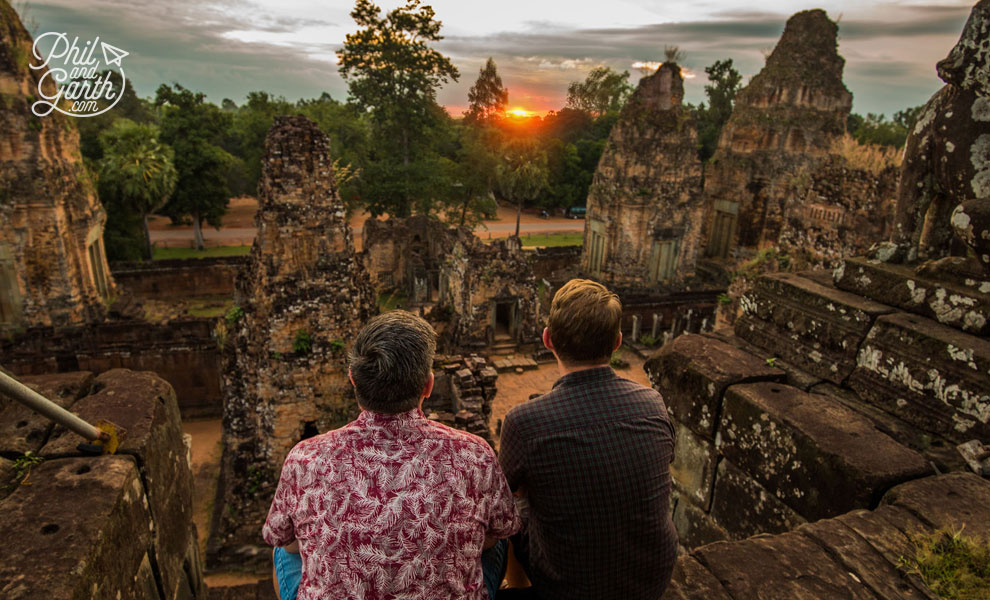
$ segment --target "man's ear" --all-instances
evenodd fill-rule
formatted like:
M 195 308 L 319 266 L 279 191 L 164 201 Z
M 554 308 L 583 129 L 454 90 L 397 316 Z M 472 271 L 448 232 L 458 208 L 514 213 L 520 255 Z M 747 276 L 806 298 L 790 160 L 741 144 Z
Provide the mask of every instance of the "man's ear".
M 622 339 L 623 341 L 621 330 L 618 335 L 617 341 L 614 348 L 613 349 L 613 353 L 620 348 L 622 344 Z
M 354 385 L 354 380 L 353 375 L 349 366 L 348 371 L 348 377 L 353 386 L 356 387 L 355 383 Z
M 431 396 L 433 389 L 435 380 L 434 373 L 431 371 L 429 374 L 427 381 L 422 393 L 422 398 L 427 398 Z
M 555 350 L 553 346 L 550 334 L 550 331 L 548 327 L 545 327 L 542 334 L 542 340 L 546 348 L 553 351 Z

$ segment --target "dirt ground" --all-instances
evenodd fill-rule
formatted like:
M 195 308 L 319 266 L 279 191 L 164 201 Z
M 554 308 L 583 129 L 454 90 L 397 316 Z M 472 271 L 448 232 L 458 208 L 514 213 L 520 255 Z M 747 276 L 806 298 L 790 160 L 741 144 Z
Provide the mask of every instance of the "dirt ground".
M 231 199 L 220 230 L 207 226 L 203 228 L 203 235 L 206 246 L 250 245 L 253 241 L 256 231 L 254 219 L 258 204 L 255 197 L 241 197 Z M 188 247 L 192 245 L 193 233 L 191 225 L 172 225 L 169 218 L 155 215 L 149 218 L 149 227 L 153 244 L 160 247 Z M 536 214 L 523 213 L 520 220 L 520 232 L 525 235 L 584 231 L 584 221 L 558 217 L 542 218 Z M 515 207 L 498 207 L 496 220 L 484 222 L 475 229 L 476 235 L 483 238 L 494 238 L 507 237 L 514 233 L 516 213 Z M 356 249 L 360 251 L 364 222 L 371 216 L 362 210 L 352 215 L 350 223 L 354 236 Z

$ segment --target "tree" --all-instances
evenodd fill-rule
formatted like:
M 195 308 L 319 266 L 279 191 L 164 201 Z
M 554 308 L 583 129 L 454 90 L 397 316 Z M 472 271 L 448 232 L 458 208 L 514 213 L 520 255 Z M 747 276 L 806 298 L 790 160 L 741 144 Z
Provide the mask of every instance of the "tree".
M 188 216 L 192 218 L 196 249 L 203 249 L 202 221 L 219 228 L 230 197 L 226 173 L 235 159 L 220 146 L 224 136 L 231 126 L 231 116 L 216 106 L 206 102 L 204 93 L 195 93 L 177 84 L 170 86 L 163 84 L 157 90 L 156 103 L 163 111 L 160 124 L 162 141 L 171 146 L 175 153 L 174 161 L 177 174 L 176 189 L 162 211 L 175 220 Z
M 633 88 L 628 82 L 629 74 L 627 70 L 620 74 L 609 67 L 597 67 L 591 71 L 583 82 L 573 82 L 568 86 L 567 99 L 567 107 L 582 110 L 595 115 L 602 115 L 609 111 L 617 111 L 621 108 L 632 92 Z
M 469 105 L 469 110 L 464 113 L 466 120 L 473 122 L 483 122 L 504 118 L 508 100 L 508 90 L 504 88 L 495 63 L 493 59 L 489 57 L 484 68 L 480 69 L 478 78 L 468 93 Z
M 512 140 L 506 147 L 495 171 L 496 190 L 501 197 L 517 205 L 517 214 L 515 236 L 519 237 L 522 204 L 534 200 L 548 187 L 548 170 L 546 153 L 532 140 Z
M 732 59 L 720 60 L 705 68 L 710 83 L 705 85 L 705 92 L 708 99 L 708 107 L 702 103 L 695 112 L 698 123 L 699 145 L 699 156 L 702 161 L 706 161 L 714 155 L 722 129 L 731 116 L 735 98 L 742 86 L 742 76 L 733 66 Z
M 397 216 L 409 215 L 415 201 L 422 205 L 437 186 L 431 185 L 429 169 L 436 164 L 437 156 L 431 145 L 440 129 L 448 127 L 449 116 L 436 102 L 436 91 L 445 82 L 458 79 L 458 72 L 449 59 L 429 46 L 430 42 L 440 41 L 440 24 L 431 6 L 421 6 L 419 0 L 407 0 L 406 4 L 383 15 L 381 9 L 368 0 L 358 0 L 351 15 L 361 29 L 346 36 L 344 46 L 337 52 L 340 74 L 347 81 L 350 95 L 354 102 L 369 113 L 374 131 L 376 152 L 369 160 L 363 190 L 372 214 L 387 212 Z
M 896 112 L 893 120 L 887 120 L 886 115 L 869 113 L 865 117 L 852 112 L 847 119 L 847 132 L 860 144 L 868 145 L 872 144 L 899 148 L 904 147 L 908 134 L 922 107 L 915 107 Z
M 175 189 L 177 177 L 173 161 L 173 149 L 159 141 L 159 130 L 155 125 L 140 124 L 124 119 L 118 119 L 112 127 L 99 136 L 104 155 L 99 164 L 99 187 L 101 200 L 106 204 L 113 203 L 118 213 L 130 213 L 140 215 L 144 233 L 144 256 L 148 261 L 153 258 L 147 219 L 152 212 L 163 206 Z

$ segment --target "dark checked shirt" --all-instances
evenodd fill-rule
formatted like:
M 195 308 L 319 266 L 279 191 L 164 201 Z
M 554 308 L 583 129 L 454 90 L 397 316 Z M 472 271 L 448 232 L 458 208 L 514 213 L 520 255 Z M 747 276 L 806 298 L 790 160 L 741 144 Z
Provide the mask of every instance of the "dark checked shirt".
M 677 536 L 670 517 L 669 502 L 671 483 L 669 469 L 674 447 L 673 429 L 661 397 L 658 392 L 617 376 L 609 366 L 574 372 L 559 379 L 551 392 L 510 411 L 503 422 L 499 458 L 511 489 L 524 488 L 530 507 L 520 554 L 539 598 L 554 600 L 659 600 L 669 580 L 676 556 Z

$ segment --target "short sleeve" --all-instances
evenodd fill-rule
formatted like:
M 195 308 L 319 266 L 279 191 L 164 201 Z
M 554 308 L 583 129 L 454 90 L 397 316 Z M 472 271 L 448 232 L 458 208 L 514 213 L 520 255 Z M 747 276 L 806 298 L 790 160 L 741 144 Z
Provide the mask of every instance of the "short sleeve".
M 491 494 L 490 511 L 486 533 L 486 537 L 500 539 L 506 538 L 518 532 L 521 527 L 521 520 L 511 491 L 503 473 L 493 455 L 493 459 L 489 466 L 489 489 Z
M 505 477 L 511 490 L 515 491 L 525 485 L 525 473 L 524 469 L 525 459 L 525 452 L 524 443 L 519 437 L 511 411 L 505 418 L 501 432 L 500 440 L 499 461 Z
M 287 546 L 296 539 L 293 516 L 298 499 L 297 472 L 299 465 L 290 454 L 283 465 L 279 482 L 262 533 L 266 543 L 276 547 Z

